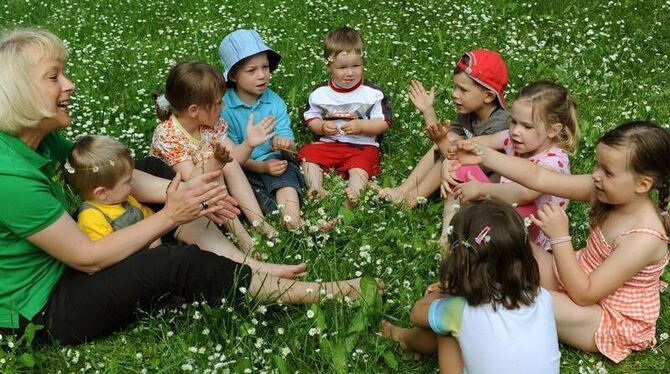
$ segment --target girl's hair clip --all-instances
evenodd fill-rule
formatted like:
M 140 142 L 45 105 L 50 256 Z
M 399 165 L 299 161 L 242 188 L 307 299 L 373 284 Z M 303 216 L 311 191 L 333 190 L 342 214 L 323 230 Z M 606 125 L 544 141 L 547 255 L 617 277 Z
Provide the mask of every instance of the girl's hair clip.
M 488 234 L 491 230 L 490 226 L 486 225 L 476 237 L 475 239 L 474 239 L 477 244 L 477 245 L 481 245 L 483 242 L 488 243 L 490 240 L 490 236 L 488 236 Z
M 170 108 L 170 103 L 166 97 L 165 94 L 160 94 L 160 95 L 156 97 L 156 103 L 159 109 L 164 112 L 169 112 Z

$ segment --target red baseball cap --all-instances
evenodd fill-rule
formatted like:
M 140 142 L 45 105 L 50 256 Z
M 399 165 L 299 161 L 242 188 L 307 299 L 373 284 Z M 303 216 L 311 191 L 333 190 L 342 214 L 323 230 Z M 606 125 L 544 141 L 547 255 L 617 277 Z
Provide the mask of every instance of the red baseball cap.
M 501 56 L 496 52 L 484 49 L 480 49 L 468 52 L 458 61 L 456 67 L 468 75 L 472 79 L 486 88 L 495 92 L 498 100 L 503 109 L 507 108 L 504 96 L 504 92 L 508 79 L 508 73 L 506 65 Z

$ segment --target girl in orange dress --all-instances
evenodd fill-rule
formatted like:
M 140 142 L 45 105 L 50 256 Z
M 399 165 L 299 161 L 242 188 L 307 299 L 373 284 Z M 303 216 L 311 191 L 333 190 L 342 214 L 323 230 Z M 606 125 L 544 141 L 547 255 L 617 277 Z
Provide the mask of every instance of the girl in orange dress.
M 656 324 L 660 311 L 660 276 L 669 259 L 668 250 L 670 223 L 667 210 L 670 185 L 670 133 L 654 123 L 639 120 L 621 125 L 606 133 L 596 144 L 596 165 L 591 175 L 564 175 L 538 167 L 525 160 L 504 155 L 472 142 L 460 142 L 457 157 L 461 164 L 481 164 L 528 188 L 573 200 L 589 201 L 591 205 L 591 231 L 585 248 L 575 253 L 570 239 L 568 217 L 562 209 L 552 204 L 544 205 L 532 219 L 551 240 L 553 254 L 536 249 L 535 256 L 540 268 L 542 286 L 552 291 L 559 341 L 585 351 L 600 352 L 616 363 L 622 361 L 633 351 L 642 351 L 654 345 Z M 652 199 L 651 194 L 654 189 L 658 194 L 658 206 Z

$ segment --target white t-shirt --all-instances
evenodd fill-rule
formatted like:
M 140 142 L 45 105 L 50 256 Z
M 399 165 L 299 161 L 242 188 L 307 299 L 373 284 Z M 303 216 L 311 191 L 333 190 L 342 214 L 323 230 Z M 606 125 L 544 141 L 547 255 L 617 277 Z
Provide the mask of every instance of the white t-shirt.
M 320 85 L 309 95 L 307 108 L 303 115 L 305 123 L 318 119 L 333 121 L 337 126 L 339 130 L 337 134 L 320 136 L 319 140 L 325 142 L 339 142 L 362 145 L 371 145 L 379 147 L 378 136 L 356 135 L 347 135 L 340 128 L 351 119 L 384 119 L 390 126 L 391 120 L 391 111 L 387 98 L 377 85 L 363 80 L 352 88 L 344 89 L 334 86 L 331 80 Z
M 473 307 L 468 305 L 464 298 L 451 296 L 433 301 L 429 310 L 429 322 L 432 329 L 437 334 L 455 336 L 460 346 L 465 366 L 464 373 L 474 374 L 503 373 L 528 374 L 533 373 L 544 374 L 559 373 L 560 363 L 560 355 L 552 299 L 548 291 L 541 289 L 532 306 L 525 306 L 512 310 L 499 306 L 494 310 L 490 303 Z

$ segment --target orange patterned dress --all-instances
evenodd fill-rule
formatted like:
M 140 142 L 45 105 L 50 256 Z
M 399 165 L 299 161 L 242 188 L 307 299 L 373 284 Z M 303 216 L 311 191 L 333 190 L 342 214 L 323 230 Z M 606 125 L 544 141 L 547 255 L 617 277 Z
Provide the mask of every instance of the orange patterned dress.
M 602 308 L 602 317 L 595 334 L 595 342 L 599 351 L 613 361 L 617 363 L 626 358 L 633 350 L 642 351 L 654 345 L 656 341 L 655 337 L 656 323 L 660 313 L 660 294 L 661 284 L 660 277 L 669 258 L 668 254 L 657 263 L 646 266 L 611 294 L 604 297 L 597 302 Z M 581 269 L 590 274 L 608 258 L 614 249 L 605 239 L 599 227 L 594 226 L 587 240 L 587 247 L 576 252 L 576 257 Z M 670 242 L 668 236 L 655 230 L 644 228 L 630 230 L 618 235 L 615 239 L 632 233 L 646 233 L 657 237 L 666 242 Z M 566 292 L 558 276 L 558 272 L 554 261 L 554 271 L 558 279 L 561 291 Z

